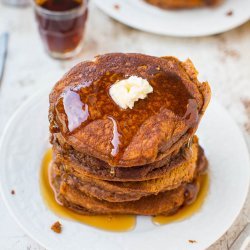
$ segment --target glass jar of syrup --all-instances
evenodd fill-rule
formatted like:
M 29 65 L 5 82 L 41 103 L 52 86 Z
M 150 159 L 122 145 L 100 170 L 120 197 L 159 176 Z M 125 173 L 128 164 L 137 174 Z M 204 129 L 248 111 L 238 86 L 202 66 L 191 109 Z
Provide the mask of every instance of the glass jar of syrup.
M 39 32 L 44 44 L 46 49 L 50 56 L 59 59 L 65 59 L 73 57 L 81 51 L 82 47 L 85 25 L 87 18 L 87 0 L 36 0 L 34 3 L 35 9 L 35 13 L 38 24 Z

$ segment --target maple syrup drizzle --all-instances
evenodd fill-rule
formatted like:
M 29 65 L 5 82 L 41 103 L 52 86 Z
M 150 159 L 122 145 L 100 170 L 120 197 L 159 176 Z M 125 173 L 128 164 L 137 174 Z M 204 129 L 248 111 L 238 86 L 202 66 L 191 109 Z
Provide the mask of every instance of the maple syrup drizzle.
M 44 200 L 48 208 L 57 215 L 63 218 L 65 218 L 85 224 L 101 229 L 112 231 L 120 232 L 132 230 L 135 226 L 136 222 L 136 217 L 131 215 L 126 215 L 104 216 L 86 216 L 78 214 L 62 206 L 56 201 L 53 190 L 50 183 L 49 178 L 49 171 L 50 165 L 52 158 L 52 149 L 49 149 L 45 154 L 42 163 L 41 171 L 40 176 L 40 183 L 41 193 Z
M 113 148 L 111 152 L 111 155 L 115 157 L 117 154 L 119 150 L 119 146 L 120 142 L 119 137 L 121 136 L 118 131 L 116 121 L 111 117 L 109 117 L 110 121 L 111 119 L 113 123 L 113 138 L 111 142 L 113 146 Z
M 112 99 L 109 95 L 109 90 L 112 84 L 129 76 L 118 74 L 108 72 L 98 80 L 93 82 L 81 83 L 77 86 L 66 89 L 57 103 L 55 109 L 56 125 L 59 126 L 61 132 L 65 134 L 73 134 L 80 129 L 86 126 L 92 121 L 110 119 L 113 124 L 113 139 L 109 142 L 113 145 L 110 155 L 109 165 L 116 166 L 128 146 L 142 125 L 149 119 L 158 114 L 163 110 L 169 110 L 182 119 L 190 126 L 194 125 L 198 119 L 198 111 L 197 104 L 186 88 L 179 76 L 170 72 L 166 73 L 157 71 L 147 79 L 153 88 L 153 93 L 150 93 L 145 99 L 137 101 L 132 109 L 121 109 Z
M 65 113 L 67 114 L 68 122 L 68 128 L 70 132 L 77 128 L 88 119 L 89 116 L 88 105 L 81 102 L 80 96 L 75 92 L 71 90 L 70 90 L 66 92 L 64 96 L 64 103 L 63 101 Z
M 197 180 L 197 185 L 200 187 L 196 200 L 192 203 L 183 207 L 176 213 L 172 215 L 168 216 L 158 216 L 152 217 L 153 224 L 160 225 L 168 224 L 174 222 L 181 221 L 190 217 L 201 209 L 208 192 L 209 186 L 209 178 L 208 174 L 204 174 L 204 175 L 199 176 Z

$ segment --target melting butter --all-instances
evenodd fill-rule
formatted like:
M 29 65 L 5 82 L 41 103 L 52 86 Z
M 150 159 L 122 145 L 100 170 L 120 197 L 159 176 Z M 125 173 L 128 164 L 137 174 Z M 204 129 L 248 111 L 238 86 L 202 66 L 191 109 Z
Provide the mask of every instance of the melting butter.
M 148 94 L 153 92 L 153 88 L 152 87 L 147 80 L 144 79 L 140 77 L 134 76 L 130 76 L 129 78 L 122 80 L 118 81 L 111 86 L 109 92 L 111 97 L 117 105 L 124 109 L 130 108 L 131 110 L 134 106 L 134 103 L 140 99 L 144 99 L 146 98 Z

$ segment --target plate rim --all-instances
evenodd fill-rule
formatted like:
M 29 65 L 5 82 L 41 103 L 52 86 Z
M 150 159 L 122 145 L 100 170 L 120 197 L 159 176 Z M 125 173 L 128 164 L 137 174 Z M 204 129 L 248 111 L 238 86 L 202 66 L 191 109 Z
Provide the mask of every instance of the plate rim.
M 12 123 L 21 111 L 31 102 L 38 96 L 49 91 L 50 87 L 44 87 L 26 99 L 13 113 L 7 122 L 5 126 L 2 134 L 0 137 L 0 160 L 1 158 L 1 150 L 4 146 L 4 142 L 5 138 L 10 126 L 12 125 Z M 11 207 L 8 201 L 7 196 L 4 192 L 3 189 L 3 185 L 0 176 L 0 195 L 7 210 L 16 223 L 23 232 L 33 240 L 39 244 L 46 249 L 47 247 L 39 240 L 35 237 L 33 235 L 18 219 Z M 1 163 L 0 161 L 0 165 L 1 167 Z

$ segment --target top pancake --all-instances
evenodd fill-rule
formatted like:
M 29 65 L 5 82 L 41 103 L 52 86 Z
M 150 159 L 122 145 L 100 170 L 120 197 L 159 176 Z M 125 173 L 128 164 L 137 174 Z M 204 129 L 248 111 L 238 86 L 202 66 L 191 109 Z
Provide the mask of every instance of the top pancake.
M 114 53 L 96 57 L 93 61 L 82 62 L 71 69 L 55 86 L 50 95 L 50 109 L 49 116 L 51 133 L 63 137 L 64 144 L 72 147 L 76 150 L 102 160 L 113 166 L 130 167 L 147 164 L 162 159 L 185 143 L 194 133 L 210 99 L 210 89 L 207 83 L 199 83 L 197 79 L 197 72 L 189 59 L 183 63 L 172 57 L 159 58 L 140 54 L 130 54 Z M 122 110 L 112 99 L 109 95 L 109 87 L 119 80 L 125 79 L 133 75 L 147 79 L 153 88 L 153 92 L 144 99 L 136 102 L 133 109 Z

